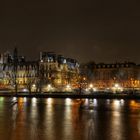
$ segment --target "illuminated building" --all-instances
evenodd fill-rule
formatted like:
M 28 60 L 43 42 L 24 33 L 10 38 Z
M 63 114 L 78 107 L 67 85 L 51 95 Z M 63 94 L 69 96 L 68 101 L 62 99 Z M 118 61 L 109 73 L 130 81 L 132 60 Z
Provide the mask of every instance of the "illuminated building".
M 38 74 L 38 66 L 36 62 L 24 62 L 22 63 L 17 63 L 17 71 L 18 72 L 14 73 L 14 67 L 12 63 L 6 64 L 1 64 L 1 68 L 2 70 L 0 75 L 1 81 L 1 86 L 12 89 L 14 89 L 15 79 L 18 87 L 18 89 L 20 89 L 27 88 L 28 84 L 32 83 L 33 84 L 37 82 Z M 15 73 L 16 75 L 16 80 L 15 77 Z
M 67 85 L 69 84 L 73 88 L 75 88 L 77 84 L 78 80 L 79 69 L 79 65 L 77 61 L 75 59 L 65 58 L 64 56 L 60 55 L 56 55 L 55 53 L 51 52 L 41 52 L 40 55 L 39 69 L 40 77 L 44 83 L 45 84 L 49 84 L 47 83 L 54 85 L 52 86 L 58 89 L 56 90 L 65 90 Z
M 120 88 L 121 92 L 123 90 L 129 90 L 140 89 L 140 65 L 136 65 L 135 63 L 130 62 L 126 62 L 124 63 L 120 63 L 108 64 L 102 63 L 96 64 L 92 64 L 92 68 L 91 71 L 92 71 L 91 75 L 87 75 L 88 78 L 90 83 L 92 83 L 94 87 L 95 87 L 99 90 L 110 90 L 114 89 L 119 90 Z
M 48 91 L 44 89 L 54 89 L 58 91 L 60 90 L 60 91 L 72 88 L 72 89 L 76 87 L 78 80 L 79 70 L 79 66 L 78 62 L 74 59 L 66 58 L 64 56 L 60 55 L 56 55 L 55 53 L 51 52 L 41 52 L 40 55 L 40 60 L 31 62 L 24 59 L 26 58 L 22 56 L 18 56 L 17 48 L 16 50 L 15 48 L 13 55 L 9 53 L 3 54 L 5 55 L 0 55 L 0 88 L 7 88 L 13 90 L 14 90 L 15 84 L 17 87 L 19 92 L 26 89 L 32 91 L 42 91 L 40 90 L 46 91 Z

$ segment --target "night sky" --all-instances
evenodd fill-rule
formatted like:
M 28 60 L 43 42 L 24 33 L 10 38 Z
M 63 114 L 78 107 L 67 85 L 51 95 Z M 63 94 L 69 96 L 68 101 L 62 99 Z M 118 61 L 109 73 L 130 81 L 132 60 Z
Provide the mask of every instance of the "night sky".
M 108 62 L 133 61 L 140 64 L 140 7 L 138 3 L 134 0 L 43 0 L 45 1 L 37 0 L 39 1 L 31 0 L 25 1 L 19 0 L 15 1 L 11 0 L 0 3 L 0 51 L 1 53 L 8 50 L 11 51 L 13 50 L 16 44 L 20 54 L 25 56 L 29 59 L 38 59 L 40 51 L 52 51 L 58 54 L 62 54 L 67 57 L 71 57 L 76 59 L 81 62 L 93 61 L 98 62 Z

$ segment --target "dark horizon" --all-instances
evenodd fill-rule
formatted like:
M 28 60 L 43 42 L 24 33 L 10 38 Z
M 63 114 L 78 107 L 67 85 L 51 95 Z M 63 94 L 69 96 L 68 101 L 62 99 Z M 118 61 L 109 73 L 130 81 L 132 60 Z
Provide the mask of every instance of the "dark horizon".
M 39 51 L 52 51 L 65 56 L 76 59 L 81 63 L 90 61 L 101 62 L 116 62 L 132 61 L 140 64 L 140 54 L 139 56 L 140 48 L 140 33 L 139 35 L 140 29 L 140 12 L 139 5 L 134 1 L 116 1 L 109 0 L 105 1 L 89 0 L 85 1 L 81 0 L 74 1 L 76 0 L 66 1 L 62 0 L 58 1 L 42 1 L 36 2 L 32 0 L 27 2 L 25 1 L 16 1 L 2 2 L 0 9 L 0 15 L 1 19 L 0 26 L 0 52 L 11 51 L 15 48 L 16 43 L 20 54 L 25 56 L 29 59 L 33 60 L 39 58 Z

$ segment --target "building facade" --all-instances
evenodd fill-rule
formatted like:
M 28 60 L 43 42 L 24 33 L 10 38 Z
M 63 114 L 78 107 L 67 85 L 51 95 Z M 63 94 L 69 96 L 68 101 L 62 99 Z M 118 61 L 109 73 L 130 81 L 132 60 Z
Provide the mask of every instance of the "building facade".
M 92 79 L 90 75 L 89 82 L 93 84 L 93 87 L 95 87 L 99 90 L 118 90 L 130 90 L 134 89 L 139 90 L 140 88 L 140 66 L 135 64 L 136 63 L 128 62 L 124 62 L 126 63 L 122 63 L 104 64 L 105 63 L 94 64 L 92 67 Z
M 28 89 L 30 84 L 30 86 L 37 83 L 38 77 L 38 68 L 39 70 L 38 62 L 33 62 L 25 61 L 25 58 L 20 56 L 16 56 L 16 54 L 11 55 L 11 54 L 8 53 L 7 55 L 1 55 L 0 62 L 0 88 L 14 90 L 16 84 L 19 91 L 21 91 L 25 89 Z M 16 51 L 15 49 L 15 51 L 14 54 Z
M 73 89 L 77 87 L 79 72 L 79 66 L 78 62 L 74 59 L 68 58 L 63 57 L 65 56 L 59 55 L 54 54 L 56 53 L 50 52 L 41 52 L 40 55 L 39 69 L 40 77 L 44 83 L 49 84 L 50 84 L 59 91 L 60 90 L 65 90 L 70 87 L 69 86 Z
M 14 89 L 15 85 L 16 85 L 19 91 L 25 90 L 26 89 L 32 91 L 38 91 L 38 92 L 51 90 L 62 91 L 69 90 L 69 91 L 75 88 L 76 88 L 78 80 L 79 70 L 79 65 L 77 61 L 75 59 L 67 58 L 61 55 L 56 55 L 55 53 L 51 52 L 40 52 L 40 60 L 32 62 L 24 60 L 26 58 L 22 56 L 18 56 L 18 53 L 16 48 L 13 53 L 13 54 L 8 53 L 2 54 L 0 56 L 0 88 Z

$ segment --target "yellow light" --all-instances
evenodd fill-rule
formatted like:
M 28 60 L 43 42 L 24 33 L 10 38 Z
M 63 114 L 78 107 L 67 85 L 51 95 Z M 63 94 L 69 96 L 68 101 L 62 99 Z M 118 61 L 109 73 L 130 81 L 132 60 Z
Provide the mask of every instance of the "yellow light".
M 65 91 L 66 90 L 67 91 L 71 91 L 72 89 L 70 85 L 66 85 Z
M 86 80 L 85 76 L 84 78 L 83 76 L 83 80 Z
M 34 84 L 31 86 L 35 88 L 37 86 Z
M 117 84 L 115 84 L 115 88 L 118 88 L 120 86 Z
M 47 101 L 48 104 L 52 104 L 52 98 L 48 98 Z
M 95 88 L 93 88 L 93 91 L 97 91 L 97 89 Z
M 71 105 L 71 99 L 70 98 L 66 98 L 66 105 Z
M 90 83 L 89 88 L 93 88 L 93 85 L 91 84 Z
M 70 85 L 67 85 L 66 88 L 70 88 Z
M 52 85 L 48 84 L 48 88 L 52 87 L 50 86 Z

